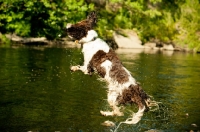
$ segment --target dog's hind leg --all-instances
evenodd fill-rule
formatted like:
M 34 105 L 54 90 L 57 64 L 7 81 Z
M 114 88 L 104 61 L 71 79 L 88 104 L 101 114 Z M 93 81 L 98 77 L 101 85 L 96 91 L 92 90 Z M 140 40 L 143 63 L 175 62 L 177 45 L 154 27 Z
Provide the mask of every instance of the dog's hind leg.
M 123 116 L 123 114 L 124 113 L 120 112 L 120 107 L 119 107 L 115 105 L 116 106 L 111 106 L 113 111 L 100 111 L 100 113 L 104 116 Z
M 138 123 L 141 119 L 143 115 L 146 108 L 145 109 L 145 105 L 143 108 L 139 108 L 138 112 L 133 114 L 133 117 L 131 118 L 129 118 L 125 121 L 122 123 L 129 124 L 134 124 Z
M 123 114 L 124 113 L 120 112 L 120 107 L 117 106 L 118 104 L 116 100 L 117 100 L 118 94 L 115 92 L 109 92 L 108 95 L 108 102 L 110 106 L 112 109 L 112 111 L 100 111 L 101 114 L 105 116 L 116 116 L 114 115 L 119 116 L 123 116 Z

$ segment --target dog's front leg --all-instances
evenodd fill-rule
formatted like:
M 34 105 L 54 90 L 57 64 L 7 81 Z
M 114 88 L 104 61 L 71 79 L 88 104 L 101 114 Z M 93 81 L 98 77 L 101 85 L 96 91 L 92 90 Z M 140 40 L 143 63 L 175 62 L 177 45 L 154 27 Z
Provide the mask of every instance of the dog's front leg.
M 75 71 L 79 70 L 83 72 L 84 74 L 88 74 L 87 67 L 78 65 L 76 66 L 71 66 L 70 70 L 71 68 L 71 71 Z
M 79 70 L 83 72 L 84 74 L 88 74 L 88 69 L 87 69 L 89 62 L 89 61 L 85 56 L 84 54 L 84 65 L 82 66 L 79 65 L 75 66 L 71 66 L 70 70 L 71 68 L 71 71 L 75 71 Z
M 73 66 L 70 68 L 72 71 L 76 71 L 79 70 L 83 72 L 85 74 L 89 74 L 88 71 L 88 66 L 91 59 L 91 55 L 89 54 L 90 55 L 86 54 L 85 53 L 86 52 L 82 52 L 84 53 L 84 64 L 83 66 L 77 65 L 78 66 Z

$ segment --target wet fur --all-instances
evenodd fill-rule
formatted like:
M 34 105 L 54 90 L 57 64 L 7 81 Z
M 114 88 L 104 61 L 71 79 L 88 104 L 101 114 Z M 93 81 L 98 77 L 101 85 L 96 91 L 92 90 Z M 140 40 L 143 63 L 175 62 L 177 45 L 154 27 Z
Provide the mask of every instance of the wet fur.
M 76 40 L 80 40 L 81 38 L 86 37 L 88 31 L 92 29 L 93 29 L 93 28 L 95 25 L 97 21 L 97 19 L 96 12 L 92 12 L 88 15 L 87 19 L 81 21 L 73 25 L 66 29 L 67 33 L 73 38 Z
M 112 62 L 112 67 L 108 75 L 119 83 L 122 84 L 128 81 L 128 75 L 126 71 L 125 71 L 121 62 L 114 51 L 111 48 L 108 53 L 103 52 L 105 51 L 100 50 L 94 55 L 88 65 L 88 74 L 90 74 L 90 75 L 96 70 L 101 77 L 104 78 L 106 73 L 106 72 L 105 68 L 101 67 L 101 65 L 104 61 L 108 60 Z M 117 97 L 117 100 L 118 104 L 124 104 L 124 105 L 128 103 L 132 104 L 133 103 L 138 104 L 138 107 L 142 108 L 145 104 L 146 110 L 147 111 L 148 111 L 148 107 L 145 101 L 143 100 L 147 100 L 149 98 L 147 94 L 142 90 L 141 86 L 137 83 L 135 84 L 137 85 L 131 85 L 127 88 L 122 91 L 122 94 Z
M 71 30 L 73 26 L 73 31 L 68 32 L 69 35 L 74 37 L 74 38 L 80 40 L 78 41 L 84 45 L 82 50 L 84 57 L 84 62 L 83 66 L 72 66 L 71 69 L 73 71 L 81 70 L 83 73 L 91 75 L 95 71 L 103 78 L 108 82 L 108 87 L 107 100 L 109 104 L 113 111 L 100 111 L 101 114 L 105 116 L 122 116 L 123 114 L 121 111 L 119 106 L 122 104 L 133 103 L 137 104 L 139 109 L 137 113 L 133 117 L 128 119 L 122 123 L 131 124 L 135 124 L 140 121 L 143 115 L 144 111 L 149 109 L 148 106 L 149 97 L 142 89 L 141 87 L 132 76 L 130 72 L 124 67 L 114 51 L 108 46 L 106 42 L 97 37 L 97 33 L 93 29 L 87 28 L 88 24 L 83 21 L 68 28 Z M 84 31 L 85 35 L 81 35 L 84 33 L 79 32 L 79 27 L 85 26 Z M 93 21 L 94 16 L 90 17 L 87 17 Z M 96 21 L 96 15 L 95 18 Z M 90 21 L 89 24 L 90 26 Z

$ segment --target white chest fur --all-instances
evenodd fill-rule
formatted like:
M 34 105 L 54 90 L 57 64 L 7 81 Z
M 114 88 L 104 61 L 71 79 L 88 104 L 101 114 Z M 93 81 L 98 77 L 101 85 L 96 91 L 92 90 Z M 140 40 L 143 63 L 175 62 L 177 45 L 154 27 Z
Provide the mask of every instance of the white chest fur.
M 91 41 L 87 43 L 85 43 L 84 42 L 82 51 L 84 55 L 84 62 L 88 62 L 87 63 L 91 60 L 94 55 L 95 54 L 100 50 L 102 50 L 106 53 L 108 53 L 110 49 L 108 45 L 102 40 L 98 38 L 94 41 Z

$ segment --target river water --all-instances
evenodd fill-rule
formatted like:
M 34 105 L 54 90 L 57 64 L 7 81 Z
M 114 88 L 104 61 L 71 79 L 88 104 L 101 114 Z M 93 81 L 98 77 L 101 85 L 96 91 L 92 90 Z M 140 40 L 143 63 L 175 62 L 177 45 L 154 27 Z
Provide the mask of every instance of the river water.
M 117 125 L 128 118 L 132 115 L 132 111 L 137 112 L 136 105 L 127 105 L 123 110 L 125 114 L 123 117 L 105 117 L 100 115 L 100 110 L 108 110 L 109 107 L 106 101 L 106 84 L 98 79 L 98 75 L 94 74 L 92 76 L 86 75 L 80 72 L 71 73 L 70 66 L 78 64 L 82 64 L 83 60 L 80 48 L 54 48 L 32 47 L 19 47 L 17 48 L 0 48 L 0 125 L 0 131 L 3 132 L 76 132 L 112 132 L 115 128 L 100 125 L 106 120 L 111 120 Z M 154 111 L 150 111 L 145 113 L 141 121 L 135 125 L 128 125 L 122 124 L 117 131 L 122 132 L 142 132 L 146 131 L 151 132 L 179 132 L 200 131 L 200 54 L 195 54 L 175 52 L 158 52 L 154 53 L 135 50 L 118 50 L 117 53 L 123 63 L 141 85 L 146 92 L 154 98 L 159 104 L 159 108 Z

